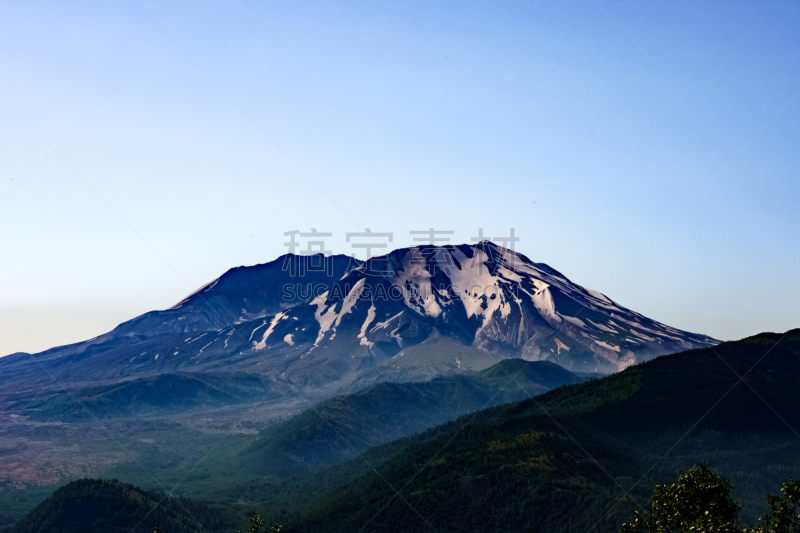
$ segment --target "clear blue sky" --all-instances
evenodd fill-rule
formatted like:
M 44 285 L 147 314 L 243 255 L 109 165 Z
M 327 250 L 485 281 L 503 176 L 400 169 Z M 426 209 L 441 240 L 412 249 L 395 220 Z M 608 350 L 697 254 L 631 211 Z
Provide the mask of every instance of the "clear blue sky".
M 633 309 L 669 325 L 726 339 L 800 326 L 800 8 L 799 2 L 596 1 L 500 2 L 413 1 L 401 2 L 151 2 L 1 2 L 0 12 L 0 354 L 38 350 L 91 337 L 145 311 L 166 307 L 231 267 L 266 262 L 285 252 L 283 231 L 315 229 L 332 232 L 331 250 L 350 254 L 344 233 L 365 228 L 395 232 L 394 247 L 411 245 L 410 231 L 432 227 L 454 231 L 453 242 L 469 242 L 480 226 L 490 238 L 516 229 L 518 250 Z

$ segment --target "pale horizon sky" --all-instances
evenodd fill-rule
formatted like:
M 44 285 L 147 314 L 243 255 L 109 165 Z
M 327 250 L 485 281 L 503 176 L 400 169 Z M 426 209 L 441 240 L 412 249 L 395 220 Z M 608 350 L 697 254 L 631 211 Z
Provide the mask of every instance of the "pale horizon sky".
M 678 328 L 725 340 L 800 327 L 800 5 L 796 2 L 588 1 L 538 2 L 249 2 L 128 0 L 116 2 L 0 2 L 0 355 L 45 349 L 94 337 L 146 311 L 165 308 L 232 267 L 268 262 L 284 253 L 285 230 L 330 232 L 333 253 L 354 252 L 344 235 L 364 228 L 395 234 L 389 249 L 413 245 L 411 230 L 453 230 L 452 244 L 469 243 L 481 226 L 489 238 L 516 232 L 520 252 L 646 316 Z

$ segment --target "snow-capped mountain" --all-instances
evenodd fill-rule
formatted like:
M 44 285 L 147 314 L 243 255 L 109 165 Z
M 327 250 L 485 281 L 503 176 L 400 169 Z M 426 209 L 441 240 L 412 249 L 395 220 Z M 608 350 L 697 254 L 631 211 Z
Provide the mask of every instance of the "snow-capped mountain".
M 505 358 L 553 361 L 572 371 L 610 373 L 658 355 L 717 344 L 715 339 L 674 329 L 621 306 L 602 294 L 576 285 L 555 269 L 487 241 L 478 244 L 440 247 L 426 246 L 401 249 L 363 263 L 345 256 L 284 256 L 268 264 L 231 270 L 166 311 L 144 314 L 95 339 L 33 355 L 19 354 L 0 359 L 0 382 L 38 380 L 44 366 L 58 382 L 103 383 L 167 372 L 250 372 L 302 387 L 330 387 L 351 390 L 377 382 L 423 380 L 444 374 L 483 369 Z
M 352 366 L 385 358 L 403 358 L 405 350 L 437 335 L 497 356 L 552 361 L 572 370 L 588 372 L 612 372 L 657 355 L 716 344 L 715 339 L 682 331 L 649 319 L 617 304 L 603 294 L 578 286 L 547 265 L 533 262 L 523 255 L 485 241 L 473 246 L 434 247 L 429 246 L 398 250 L 352 269 L 326 291 L 305 305 L 294 307 L 265 320 L 250 333 L 248 350 L 266 355 L 282 353 L 285 359 L 301 358 L 313 361 L 328 357 L 329 350 L 346 348 Z

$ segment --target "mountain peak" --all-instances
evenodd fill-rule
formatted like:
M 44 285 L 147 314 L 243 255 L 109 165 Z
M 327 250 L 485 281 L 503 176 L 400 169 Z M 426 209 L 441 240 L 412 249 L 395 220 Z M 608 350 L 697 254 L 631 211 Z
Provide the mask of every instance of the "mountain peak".
M 305 345 L 309 355 L 326 353 L 333 346 L 350 346 L 351 357 L 360 360 L 395 356 L 405 347 L 416 344 L 437 333 L 502 357 L 516 357 L 528 360 L 550 360 L 574 370 L 589 372 L 612 372 L 653 356 L 716 343 L 713 339 L 684 332 L 656 322 L 617 304 L 605 295 L 579 286 L 548 265 L 535 263 L 523 255 L 487 240 L 473 245 L 424 245 L 395 250 L 386 255 L 373 258 L 347 273 L 308 304 L 286 311 L 270 323 L 257 345 L 257 350 L 289 350 L 284 344 L 289 337 L 293 351 Z
M 47 351 L 47 359 L 74 358 L 70 371 L 74 379 L 105 376 L 109 379 L 131 378 L 163 372 L 214 370 L 253 372 L 314 387 L 324 384 L 345 388 L 361 382 L 363 375 L 402 375 L 409 379 L 427 379 L 447 369 L 458 372 L 472 368 L 462 359 L 468 354 L 472 361 L 496 361 L 513 358 L 529 361 L 549 361 L 576 372 L 611 373 L 654 356 L 718 344 L 716 340 L 667 326 L 621 306 L 603 294 L 575 284 L 557 270 L 486 239 L 478 243 L 440 246 L 424 245 L 398 249 L 364 262 L 345 255 L 326 256 L 286 254 L 268 263 L 231 269 L 168 310 L 146 313 L 93 340 Z M 40 370 L 19 359 L 12 365 L 31 377 Z M 408 356 L 410 347 L 424 347 Z

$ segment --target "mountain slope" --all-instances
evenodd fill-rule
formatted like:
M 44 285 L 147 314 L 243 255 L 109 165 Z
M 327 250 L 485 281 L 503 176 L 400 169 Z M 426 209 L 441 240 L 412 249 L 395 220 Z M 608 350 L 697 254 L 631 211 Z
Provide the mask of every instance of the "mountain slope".
M 167 310 L 149 312 L 120 325 L 110 333 L 114 336 L 150 336 L 166 333 L 186 333 L 212 331 L 238 323 L 273 315 L 311 299 L 301 288 L 302 285 L 314 287 L 331 283 L 362 263 L 356 259 L 343 255 L 334 255 L 324 258 L 320 255 L 310 256 L 287 255 L 265 264 L 232 268 L 218 278 L 208 283 Z M 286 284 L 297 284 L 297 288 L 291 294 L 283 290 Z
M 351 458 L 371 447 L 419 432 L 454 419 L 461 415 L 489 407 L 523 399 L 563 385 L 577 383 L 583 379 L 553 363 L 505 360 L 481 372 L 433 379 L 423 383 L 380 383 L 352 395 L 332 398 L 275 427 L 262 431 L 260 438 L 243 453 L 239 461 L 249 470 L 282 478 L 314 472 Z
M 292 389 L 284 383 L 272 381 L 259 374 L 191 373 L 166 373 L 150 377 L 137 379 L 99 387 L 94 387 L 60 393 L 47 399 L 40 404 L 30 406 L 32 419 L 42 421 L 73 421 L 125 417 L 159 416 L 190 410 L 212 409 L 224 406 L 275 400 L 289 395 Z
M 247 267 L 234 268 L 197 290 L 169 309 L 149 312 L 119 325 L 114 330 L 83 342 L 57 347 L 36 354 L 16 353 L 0 358 L 0 384 L 4 384 L 7 390 L 20 388 L 23 395 L 30 386 L 38 390 L 42 383 L 52 386 L 53 382 L 61 383 L 110 382 L 135 376 L 146 376 L 168 371 L 198 371 L 191 357 L 202 353 L 207 346 L 196 342 L 221 331 L 224 337 L 213 349 L 217 358 L 224 358 L 233 351 L 233 346 L 245 343 L 250 332 L 234 327 L 244 322 L 261 323 L 261 318 L 307 302 L 313 298 L 311 290 L 315 287 L 328 287 L 361 262 L 349 256 L 301 256 L 288 254 L 268 263 Z M 182 348 L 187 360 L 165 362 L 168 354 L 176 355 L 176 348 Z M 292 292 L 284 291 L 287 286 L 293 287 Z
M 380 476 L 370 473 L 351 483 L 348 490 L 324 496 L 306 510 L 289 531 L 410 531 L 432 527 L 439 531 L 618 531 L 619 522 L 630 517 L 636 506 L 626 494 L 643 506 L 653 485 L 671 480 L 677 472 L 702 460 L 734 482 L 734 498 L 745 503 L 744 518 L 751 523 L 763 509 L 763 497 L 800 470 L 800 449 L 794 428 L 800 427 L 800 329 L 782 335 L 766 334 L 708 349 L 694 350 L 653 360 L 600 380 L 560 388 L 533 399 L 491 409 L 429 431 L 379 468 Z

